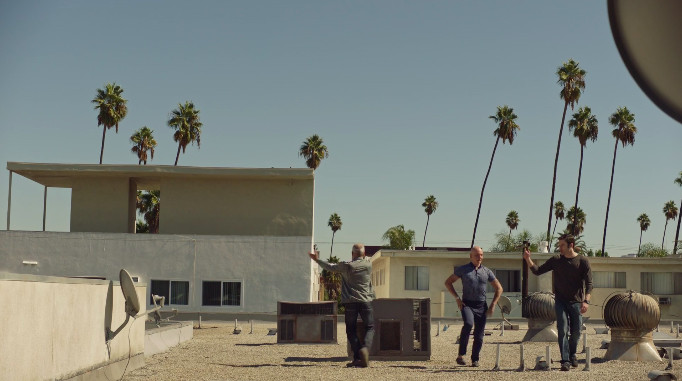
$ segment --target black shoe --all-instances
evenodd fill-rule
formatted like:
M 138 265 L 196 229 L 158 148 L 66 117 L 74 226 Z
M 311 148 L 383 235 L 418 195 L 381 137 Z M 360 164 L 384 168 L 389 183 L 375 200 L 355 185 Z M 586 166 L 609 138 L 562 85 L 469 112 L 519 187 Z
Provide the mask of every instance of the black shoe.
M 570 363 L 568 362 L 563 362 L 561 365 L 561 371 L 569 371 L 570 369 Z
M 456 362 L 458 365 L 462 365 L 462 366 L 466 365 L 466 363 L 463 359 L 462 357 L 457 357 Z
M 574 355 L 570 357 L 570 362 L 572 367 L 577 368 L 578 366 L 578 360 L 576 355 Z
M 357 360 L 353 360 L 353 361 L 346 364 L 346 367 L 350 368 L 359 367 L 360 365 L 360 360 L 356 359 Z
M 369 353 L 368 348 L 364 347 L 359 350 L 360 357 L 359 362 L 359 367 L 360 367 L 364 368 L 369 367 Z
M 471 366 L 474 367 L 478 367 L 480 366 L 478 361 L 472 361 L 472 362 Z

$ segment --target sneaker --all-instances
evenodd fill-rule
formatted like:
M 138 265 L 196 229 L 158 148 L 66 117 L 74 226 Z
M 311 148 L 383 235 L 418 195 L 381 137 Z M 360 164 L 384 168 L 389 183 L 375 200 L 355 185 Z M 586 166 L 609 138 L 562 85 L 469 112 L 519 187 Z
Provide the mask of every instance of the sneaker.
M 357 360 L 353 360 L 353 361 L 346 364 L 346 367 L 350 368 L 359 367 L 360 365 L 359 361 L 361 360 L 355 359 Z
M 578 360 L 576 355 L 574 355 L 570 357 L 570 362 L 572 367 L 577 368 L 578 366 Z
M 456 362 L 458 365 L 462 365 L 462 366 L 466 365 L 466 364 L 462 357 L 460 356 L 461 357 L 457 357 Z
M 478 361 L 472 361 L 472 362 L 471 366 L 474 367 L 478 367 L 480 366 Z
M 570 369 L 570 363 L 568 362 L 563 362 L 561 365 L 561 371 L 569 371 Z
M 369 353 L 368 348 L 364 347 L 359 350 L 360 357 L 358 366 L 361 367 L 366 368 L 364 367 L 369 367 Z

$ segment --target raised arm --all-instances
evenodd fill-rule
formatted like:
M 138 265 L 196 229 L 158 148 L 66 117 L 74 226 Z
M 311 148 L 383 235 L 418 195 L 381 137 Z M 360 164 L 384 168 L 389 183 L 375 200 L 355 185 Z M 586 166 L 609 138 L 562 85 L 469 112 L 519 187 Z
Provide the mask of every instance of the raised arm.
M 338 273 L 347 271 L 348 267 L 347 263 L 340 262 L 342 263 L 329 263 L 323 260 L 319 259 L 319 255 L 316 253 L 308 252 L 310 258 L 318 264 L 325 270 Z

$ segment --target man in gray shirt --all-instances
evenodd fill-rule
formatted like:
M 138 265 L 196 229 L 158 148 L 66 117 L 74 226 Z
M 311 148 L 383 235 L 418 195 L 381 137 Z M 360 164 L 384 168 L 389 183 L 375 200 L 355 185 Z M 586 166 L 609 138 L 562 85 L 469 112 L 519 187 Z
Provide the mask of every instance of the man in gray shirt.
M 369 367 L 369 348 L 371 348 L 374 332 L 373 324 L 374 322 L 371 302 L 376 298 L 371 283 L 372 264 L 365 256 L 365 246 L 358 243 L 352 246 L 352 262 L 343 262 L 332 264 L 318 258 L 318 253 L 309 253 L 310 258 L 319 264 L 323 269 L 341 274 L 342 280 L 341 302 L 345 307 L 345 321 L 347 338 L 354 355 L 354 360 L 346 366 L 351 367 Z M 359 314 L 366 328 L 363 346 L 357 334 L 357 320 Z

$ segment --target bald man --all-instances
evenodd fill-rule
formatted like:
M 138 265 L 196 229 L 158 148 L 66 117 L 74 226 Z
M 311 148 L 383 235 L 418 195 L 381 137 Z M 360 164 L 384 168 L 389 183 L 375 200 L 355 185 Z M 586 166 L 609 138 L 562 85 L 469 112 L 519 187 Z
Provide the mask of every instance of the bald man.
M 473 326 L 473 342 L 471 358 L 471 367 L 479 367 L 479 356 L 482 347 L 487 316 L 491 316 L 498 301 L 503 291 L 501 284 L 496 278 L 493 272 L 482 264 L 484 254 L 480 247 L 475 246 L 470 250 L 470 263 L 456 268 L 454 274 L 450 275 L 445 282 L 445 286 L 455 298 L 463 320 L 463 325 L 460 336 L 458 356 L 455 362 L 460 365 L 467 365 L 463 358 L 466 353 L 469 338 Z M 486 295 L 486 289 L 487 283 L 491 283 L 495 291 L 491 305 L 487 306 Z M 453 283 L 460 279 L 462 280 L 463 292 L 461 299 L 454 288 Z

